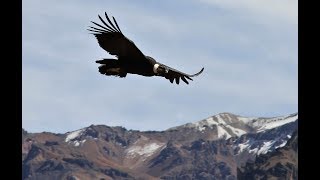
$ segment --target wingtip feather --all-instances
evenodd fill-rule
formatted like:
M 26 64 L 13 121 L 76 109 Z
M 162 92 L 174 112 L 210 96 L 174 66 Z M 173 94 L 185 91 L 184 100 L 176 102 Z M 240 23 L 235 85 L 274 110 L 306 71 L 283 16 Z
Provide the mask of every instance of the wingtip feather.
M 199 72 L 190 76 L 190 77 L 194 77 L 200 75 L 204 70 L 204 66 Z

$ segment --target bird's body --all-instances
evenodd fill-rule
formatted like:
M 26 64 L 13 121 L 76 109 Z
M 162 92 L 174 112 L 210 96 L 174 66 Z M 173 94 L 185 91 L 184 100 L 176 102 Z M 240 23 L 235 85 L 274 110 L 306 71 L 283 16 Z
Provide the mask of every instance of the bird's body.
M 195 74 L 191 75 L 186 74 L 163 64 L 158 62 L 150 56 L 145 56 L 136 46 L 133 42 L 123 35 L 114 17 L 113 16 L 114 25 L 105 12 L 105 16 L 109 23 L 108 25 L 99 15 L 99 18 L 105 26 L 92 22 L 100 28 L 90 27 L 89 31 L 92 31 L 97 39 L 100 46 L 102 48 L 108 52 L 112 55 L 116 55 L 117 59 L 107 59 L 97 60 L 96 62 L 100 64 L 99 69 L 99 73 L 109 76 L 113 76 L 126 77 L 127 73 L 151 77 L 152 76 L 161 76 L 169 79 L 172 84 L 174 80 L 179 84 L 180 77 L 185 83 L 189 84 L 186 79 L 193 80 L 190 78 L 201 74 L 204 68 L 201 69 L 201 71 Z
M 123 57 L 118 58 L 120 59 L 105 59 L 96 61 L 97 63 L 102 64 L 99 68 L 100 73 L 108 75 L 108 72 L 112 72 L 111 71 L 115 72 L 119 71 L 119 76 L 121 77 L 125 77 L 128 73 L 141 75 L 146 76 L 154 76 L 155 74 L 153 71 L 153 65 L 152 61 L 145 61 L 140 63 L 136 63 L 136 60 L 128 57 L 129 58 Z M 116 75 L 118 74 L 113 74 Z

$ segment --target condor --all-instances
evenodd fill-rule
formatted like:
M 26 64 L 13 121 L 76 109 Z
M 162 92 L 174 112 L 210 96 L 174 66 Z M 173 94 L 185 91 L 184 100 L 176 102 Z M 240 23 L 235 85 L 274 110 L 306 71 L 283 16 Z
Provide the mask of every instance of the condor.
M 111 76 L 125 77 L 128 73 L 141 75 L 149 77 L 154 76 L 159 76 L 164 77 L 173 83 L 175 79 L 176 84 L 179 84 L 180 78 L 187 84 L 189 84 L 188 80 L 192 80 L 192 76 L 193 77 L 197 76 L 203 72 L 204 68 L 201 69 L 198 73 L 191 75 L 182 72 L 161 63 L 149 56 L 144 55 L 131 40 L 124 36 L 121 31 L 114 17 L 113 17 L 113 23 L 108 16 L 105 12 L 105 16 L 108 23 L 107 23 L 98 15 L 99 18 L 103 24 L 103 25 L 97 23 L 92 21 L 91 22 L 96 25 L 96 27 L 88 26 L 92 29 L 87 29 L 96 37 L 99 44 L 101 48 L 102 48 L 110 54 L 116 56 L 118 59 L 107 59 L 97 60 L 96 63 L 101 64 L 98 68 L 100 73 L 104 75 Z

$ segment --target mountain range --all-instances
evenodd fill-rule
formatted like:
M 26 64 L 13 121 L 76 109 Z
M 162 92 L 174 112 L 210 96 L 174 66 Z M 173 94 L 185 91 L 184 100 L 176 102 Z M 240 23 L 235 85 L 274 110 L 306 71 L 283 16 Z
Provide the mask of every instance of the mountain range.
M 111 179 L 223 179 L 231 180 L 236 179 L 297 179 L 298 169 L 298 113 L 277 117 L 244 117 L 230 113 L 221 113 L 196 122 L 170 128 L 164 131 L 144 131 L 128 130 L 123 127 L 111 127 L 104 125 L 94 125 L 62 134 L 48 132 L 36 133 L 29 133 L 22 128 L 22 179 L 65 179 L 69 180 L 92 179 L 106 180 Z

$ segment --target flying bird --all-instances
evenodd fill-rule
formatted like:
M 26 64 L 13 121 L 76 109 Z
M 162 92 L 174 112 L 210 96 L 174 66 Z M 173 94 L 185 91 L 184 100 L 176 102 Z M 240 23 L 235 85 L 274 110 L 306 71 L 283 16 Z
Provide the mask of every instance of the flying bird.
M 118 59 L 107 59 L 97 60 L 96 63 L 101 64 L 98 68 L 100 73 L 107 76 L 117 76 L 123 78 L 129 73 L 136 74 L 149 77 L 154 76 L 160 76 L 168 79 L 172 84 L 175 80 L 176 84 L 179 84 L 180 78 L 187 84 L 189 84 L 188 80 L 192 80 L 192 76 L 193 77 L 197 76 L 203 72 L 204 68 L 201 69 L 198 73 L 191 75 L 185 73 L 170 67 L 157 61 L 153 58 L 149 56 L 144 55 L 130 39 L 123 35 L 114 17 L 113 17 L 113 23 L 108 16 L 105 12 L 105 16 L 108 23 L 102 18 L 98 15 L 99 18 L 104 25 L 99 24 L 95 22 L 91 21 L 96 27 L 88 26 L 92 29 L 87 29 L 96 37 L 100 47 L 106 51 L 110 54 L 116 56 Z

